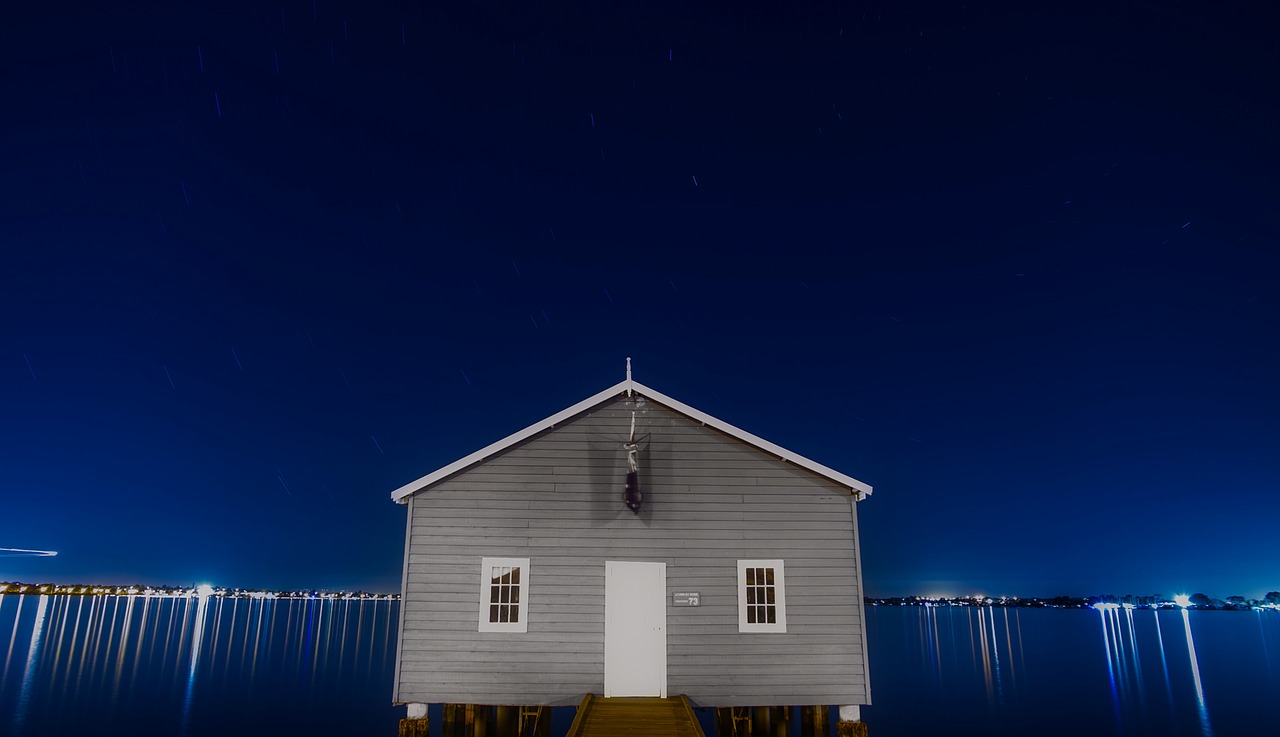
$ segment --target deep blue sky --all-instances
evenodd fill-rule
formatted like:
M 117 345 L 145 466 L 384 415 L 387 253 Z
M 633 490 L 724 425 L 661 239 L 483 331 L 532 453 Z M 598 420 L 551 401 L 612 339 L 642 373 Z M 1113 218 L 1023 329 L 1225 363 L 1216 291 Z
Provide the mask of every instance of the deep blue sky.
M 405 509 L 388 501 L 390 490 L 621 380 L 628 354 L 642 383 L 877 487 L 861 512 L 868 593 L 1205 593 L 1255 596 L 1280 587 L 1280 389 L 1280 143 L 1278 12 L 1221 2 L 921 3 L 395 3 L 267 2 L 34 4 L 0 22 L 0 546 L 59 550 L 58 558 L 0 558 L 0 579 L 398 589 Z

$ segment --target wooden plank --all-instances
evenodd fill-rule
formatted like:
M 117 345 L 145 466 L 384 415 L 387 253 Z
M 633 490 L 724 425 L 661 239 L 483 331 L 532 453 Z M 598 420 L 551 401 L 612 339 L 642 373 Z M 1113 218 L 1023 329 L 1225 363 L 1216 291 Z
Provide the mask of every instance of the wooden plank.
M 806 575 L 821 575 L 822 570 L 832 570 L 836 576 L 842 571 L 847 572 L 849 563 L 844 560 L 811 557 L 812 551 L 799 551 L 805 555 L 794 555 L 785 557 L 788 578 L 794 571 L 803 569 Z M 589 556 L 556 555 L 552 552 L 537 555 L 536 561 L 531 559 L 531 564 L 544 571 L 549 567 L 583 570 L 603 569 L 605 555 Z M 410 570 L 425 573 L 440 569 L 433 561 L 450 557 L 457 550 L 457 546 L 431 546 L 425 544 L 416 548 L 410 562 Z M 733 565 L 736 572 L 736 558 L 728 556 L 695 555 L 700 551 L 690 551 L 693 555 L 680 557 L 681 563 L 691 568 L 718 569 L 726 565 Z M 463 564 L 478 575 L 480 552 L 473 555 L 468 554 L 460 557 L 474 561 L 474 567 L 471 563 Z
M 822 655 L 830 653 L 855 652 L 860 641 L 856 635 L 849 635 L 838 639 L 824 637 L 820 641 L 767 643 L 761 642 L 745 644 L 739 639 L 725 637 L 712 640 L 714 644 L 727 648 L 734 648 L 730 655 L 744 657 L 766 657 L 796 655 Z M 689 647 L 705 640 L 706 636 L 684 635 L 679 637 L 673 636 L 668 639 L 669 661 L 673 662 L 678 653 L 692 652 Z M 680 657 L 706 657 L 701 655 L 688 655 Z
M 445 483 L 417 496 L 429 499 L 433 497 L 448 499 L 452 493 L 464 493 L 468 495 L 478 495 L 487 494 L 496 496 L 523 493 L 549 493 L 554 491 L 556 480 L 554 474 L 547 473 L 541 474 L 520 473 L 516 474 L 487 474 L 468 475 L 467 478 Z
M 447 687 L 451 690 L 460 689 L 491 687 L 497 686 L 506 687 L 522 684 L 549 686 L 558 686 L 570 684 L 594 685 L 597 677 L 590 673 L 565 670 L 541 670 L 534 668 L 514 674 L 508 671 L 496 671 L 491 668 L 483 670 L 451 670 L 449 679 L 440 678 L 439 673 L 428 663 L 410 669 L 406 667 L 402 675 L 403 680 L 423 686 Z
M 828 541 L 827 549 L 834 551 L 848 551 L 847 559 L 852 570 L 853 542 L 847 531 L 814 528 L 805 530 L 798 534 L 796 530 L 745 530 L 727 526 L 699 530 L 691 529 L 668 529 L 658 526 L 641 529 L 623 525 L 591 529 L 576 529 L 568 527 L 522 531 L 509 530 L 508 535 L 527 534 L 528 539 L 542 541 L 561 539 L 589 539 L 622 542 L 629 540 L 686 540 L 695 545 L 702 541 L 714 546 L 713 540 L 737 541 L 749 544 L 787 545 L 800 541 Z M 444 528 L 455 536 L 465 528 Z
M 844 704 L 861 704 L 866 702 L 860 700 L 862 692 L 837 691 L 798 690 L 794 693 L 786 694 L 785 699 L 789 704 L 798 705 L 819 704 L 823 705 Z M 715 694 L 703 692 L 703 696 L 697 700 L 701 706 L 709 708 L 721 708 L 751 706 L 760 703 L 761 699 L 768 699 L 767 694 L 742 695 L 722 692 Z M 682 685 L 678 686 L 687 692 L 695 687 Z
M 480 494 L 488 494 L 490 498 L 482 500 L 473 500 L 469 497 L 451 498 L 442 493 L 434 492 L 417 495 L 422 501 L 415 505 L 415 523 L 418 518 L 429 518 L 436 510 L 450 508 L 465 509 L 469 508 L 476 509 L 480 508 L 509 510 L 516 511 L 530 509 L 532 493 L 518 493 L 476 492 Z M 483 505 L 479 504 L 483 500 Z
M 837 648 L 846 637 L 850 643 L 856 642 L 859 632 L 857 626 L 844 626 L 841 630 L 800 632 L 792 632 L 789 627 L 788 633 L 740 633 L 736 630 L 736 614 L 731 628 L 721 621 L 704 624 L 687 623 L 683 625 L 678 633 L 669 633 L 668 643 L 675 642 L 682 637 L 689 638 L 682 641 L 682 646 L 691 646 L 695 648 L 692 652 L 697 652 L 696 647 L 701 643 L 705 643 L 710 650 L 722 646 L 751 647 L 753 641 L 790 642 L 790 637 L 816 638 L 822 641 L 829 641 Z
M 406 639 L 418 639 L 423 641 L 416 649 L 423 659 L 429 660 L 443 653 L 451 653 L 488 652 L 503 653 L 509 652 L 512 646 L 510 642 L 501 642 L 482 640 L 455 640 L 426 637 L 427 633 L 419 632 Z M 538 637 L 525 637 L 525 647 L 540 652 L 552 649 L 559 654 L 588 656 L 584 661 L 588 660 L 590 656 L 603 657 L 602 642 L 592 643 L 549 633 L 530 633 Z
M 700 549 L 708 551 L 722 550 L 736 558 L 788 558 L 790 553 L 805 551 L 852 552 L 852 541 L 843 539 L 727 540 L 719 538 L 663 537 L 602 537 L 531 536 L 520 540 L 533 556 L 535 550 L 550 548 L 563 551 L 579 548 L 594 548 L 608 551 L 633 550 L 637 551 L 685 549 Z M 441 538 L 448 545 L 467 545 L 467 538 L 450 536 Z
M 843 676 L 852 680 L 848 683 L 832 684 L 832 674 L 814 674 L 794 673 L 778 679 L 768 678 L 757 669 L 745 669 L 741 672 L 722 671 L 718 674 L 710 672 L 681 679 L 681 683 L 688 685 L 698 684 L 698 693 L 754 694 L 779 697 L 813 689 L 817 687 L 823 689 L 848 688 L 853 692 L 863 685 L 860 677 Z
M 552 688 L 535 690 L 531 689 L 527 701 L 515 702 L 510 700 L 500 691 L 493 692 L 471 691 L 467 692 L 434 690 L 419 690 L 415 692 L 405 692 L 405 701 L 413 703 L 459 703 L 460 699 L 467 698 L 471 703 L 521 705 L 526 706 L 568 706 L 577 701 L 583 691 L 567 692 Z
M 558 671 L 603 672 L 603 651 L 592 653 L 580 651 L 548 650 L 541 648 L 518 649 L 509 647 L 505 650 L 484 650 L 478 649 L 468 652 L 460 650 L 440 649 L 425 650 L 414 660 L 427 664 L 447 665 L 455 672 L 466 672 L 470 670 L 485 671 L 493 669 L 492 664 L 508 664 L 513 667 L 522 663 L 534 664 L 545 670 Z
M 580 622 L 530 621 L 529 634 L 546 633 L 575 633 L 584 638 L 596 636 L 603 638 L 603 617 L 600 622 Z M 425 616 L 421 618 L 406 618 L 405 630 L 435 630 L 462 633 L 478 633 L 478 613 L 474 613 L 466 622 L 459 620 L 452 622 L 439 620 L 439 617 Z M 495 639 L 509 633 L 484 633 L 486 637 Z
M 739 659 L 717 661 L 693 660 L 682 663 L 668 662 L 669 673 L 679 673 L 681 677 L 690 680 L 701 680 L 710 679 L 721 680 L 727 683 L 735 680 L 758 683 L 766 677 L 772 679 L 781 676 L 794 683 L 827 683 L 860 677 L 862 672 L 861 663 L 779 663 L 774 659 L 759 659 L 744 661 Z M 841 676 L 841 679 L 819 678 L 823 676 Z
M 706 529 L 667 529 L 661 526 L 652 526 L 646 529 L 636 529 L 634 523 L 592 528 L 576 528 L 567 525 L 553 528 L 528 529 L 520 528 L 476 528 L 473 532 L 467 527 L 432 527 L 433 544 L 438 544 L 437 540 L 471 536 L 478 540 L 507 537 L 514 540 L 538 540 L 540 545 L 552 544 L 559 539 L 585 539 L 621 542 L 628 540 L 688 540 L 694 543 L 701 541 L 728 540 L 760 543 L 787 544 L 799 538 L 795 530 L 743 530 L 728 526 Z M 852 554 L 852 541 L 847 531 L 815 528 L 803 530 L 804 540 L 825 540 L 838 544 L 833 549 L 846 549 Z

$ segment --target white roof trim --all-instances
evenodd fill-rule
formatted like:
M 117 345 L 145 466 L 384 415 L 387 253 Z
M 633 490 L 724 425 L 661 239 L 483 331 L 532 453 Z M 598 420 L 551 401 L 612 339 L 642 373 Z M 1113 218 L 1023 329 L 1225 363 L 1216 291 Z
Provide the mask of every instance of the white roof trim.
M 804 468 L 847 487 L 860 501 L 872 492 L 872 486 L 788 450 L 702 412 L 634 381 L 629 377 L 625 380 L 551 416 L 470 454 L 448 465 L 399 488 L 391 493 L 391 498 L 398 503 L 406 503 L 408 497 L 431 486 L 437 482 L 593 407 L 621 394 L 639 394 L 691 418 L 776 456 L 782 460 Z

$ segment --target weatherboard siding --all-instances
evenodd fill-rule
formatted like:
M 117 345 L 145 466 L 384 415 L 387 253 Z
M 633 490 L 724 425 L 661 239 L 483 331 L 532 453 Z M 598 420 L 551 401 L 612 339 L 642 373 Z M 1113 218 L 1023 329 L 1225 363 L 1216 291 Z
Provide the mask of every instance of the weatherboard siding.
M 522 704 L 575 703 L 586 693 L 603 694 L 605 560 L 666 562 L 668 693 L 684 693 L 703 706 L 867 703 L 860 581 L 856 579 L 855 546 L 849 490 L 655 403 L 638 402 L 636 436 L 643 438 L 639 461 L 644 508 L 635 516 L 620 501 L 627 465 L 622 445 L 630 431 L 632 401 L 618 397 L 441 481 L 413 497 L 396 697 L 397 702 L 459 702 Z M 480 558 L 487 556 L 529 558 L 528 633 L 478 632 Z M 776 634 L 738 633 L 737 559 L 783 559 L 788 632 Z M 670 591 L 700 591 L 701 607 L 671 607 Z

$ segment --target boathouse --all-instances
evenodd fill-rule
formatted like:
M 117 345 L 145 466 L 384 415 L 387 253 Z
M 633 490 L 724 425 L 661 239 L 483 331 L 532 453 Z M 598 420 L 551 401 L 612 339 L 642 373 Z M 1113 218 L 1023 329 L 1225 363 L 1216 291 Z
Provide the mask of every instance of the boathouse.
M 405 554 L 393 700 L 409 707 L 409 718 L 425 718 L 427 704 L 530 707 L 578 704 L 589 694 L 598 698 L 687 696 L 694 706 L 721 707 L 722 725 L 743 707 L 809 706 L 825 725 L 826 706 L 840 706 L 841 733 L 863 732 L 856 707 L 871 703 L 858 534 L 858 506 L 872 487 L 633 381 L 629 361 L 625 380 L 392 492 L 393 501 L 407 506 Z

